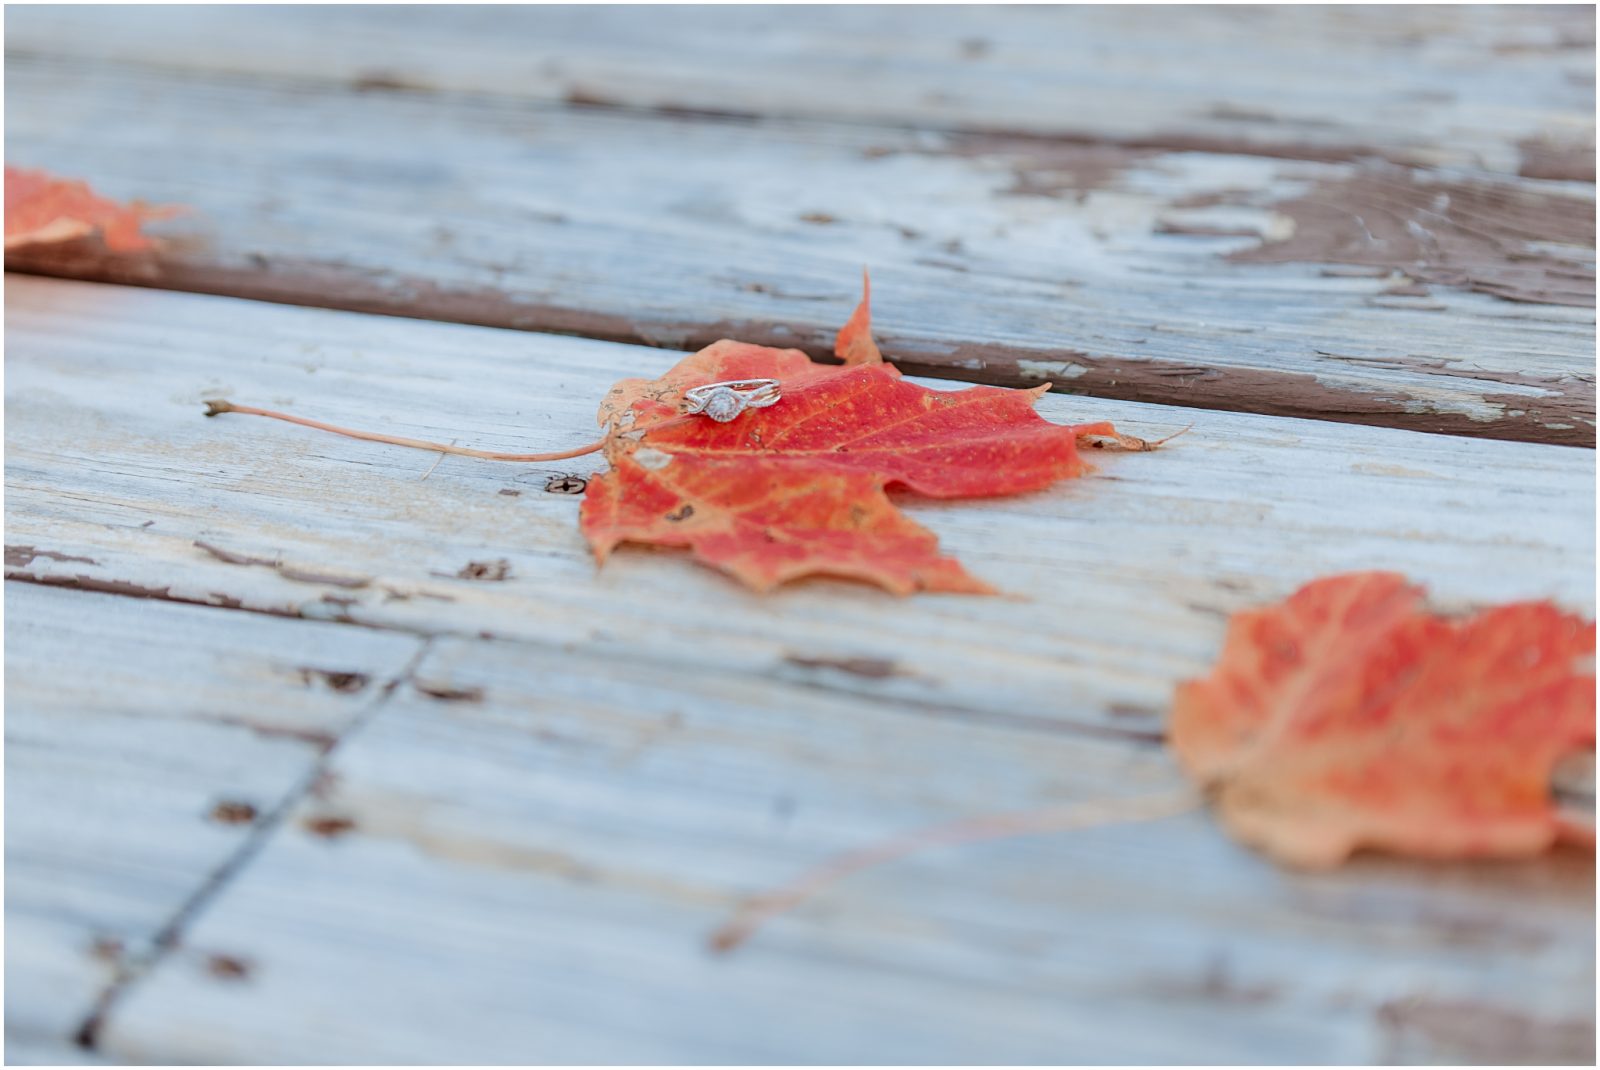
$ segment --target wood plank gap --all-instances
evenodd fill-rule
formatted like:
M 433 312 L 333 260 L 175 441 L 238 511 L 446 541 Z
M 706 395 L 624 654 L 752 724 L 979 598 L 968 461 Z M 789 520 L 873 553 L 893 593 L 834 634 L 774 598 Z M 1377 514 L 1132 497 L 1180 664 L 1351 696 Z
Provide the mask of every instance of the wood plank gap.
M 1067 721 L 1053 721 L 1018 716 L 963 704 L 898 696 L 883 705 L 914 715 L 1015 729 L 1023 732 L 1075 735 L 1118 740 L 1145 747 L 1162 747 L 1166 737 L 1164 730 Z M 16 573 L 7 573 L 5 581 L 158 600 L 208 608 L 221 608 L 291 619 L 313 619 L 277 608 L 241 605 L 223 605 L 194 598 L 186 598 L 124 582 L 95 580 L 85 576 L 70 577 Z M 446 627 L 429 630 L 407 626 L 402 622 L 363 620 L 347 615 L 314 618 L 319 622 L 350 625 L 382 632 L 410 635 L 428 641 L 447 638 L 469 640 L 481 638 L 481 633 L 468 629 Z M 752 682 L 777 683 L 829 695 L 846 696 L 857 693 L 850 688 L 832 685 L 830 676 L 775 681 L 770 671 L 723 670 L 728 676 Z M 496 635 L 493 641 L 513 643 L 578 660 L 592 656 L 522 637 Z M 674 660 L 632 654 L 632 662 L 669 670 L 679 667 Z M 603 671 L 604 656 L 594 656 L 596 672 Z
M 186 203 L 192 212 L 154 227 L 164 245 L 154 257 L 110 260 L 87 247 L 11 256 L 10 267 L 41 274 L 595 338 L 678 350 L 727 337 L 824 354 L 856 301 L 861 266 L 874 270 L 878 342 L 892 361 L 940 377 L 1038 385 L 1094 396 L 1484 437 L 1590 446 L 1593 442 L 1593 185 L 1520 178 L 1475 167 L 1409 169 L 1379 162 L 1329 163 L 801 121 L 710 121 L 605 107 L 519 106 L 480 96 L 284 89 L 273 82 L 167 75 L 65 60 L 17 62 L 7 83 L 23 106 L 7 134 L 9 158 L 93 180 L 108 196 Z
M 1325 386 L 1314 374 L 1099 356 L 1075 350 L 1047 351 L 1005 345 L 961 346 L 953 362 L 949 342 L 915 339 L 884 341 L 885 358 L 910 376 L 1028 389 L 1049 381 L 1057 393 L 1161 406 L 1305 419 L 1454 436 L 1595 449 L 1592 400 L 1580 395 L 1545 400 L 1544 408 L 1489 422 L 1468 414 L 1417 409 L 1404 400 Z M 8 261 L 7 273 L 216 296 L 425 321 L 499 328 L 672 350 L 697 350 L 724 338 L 801 351 L 820 363 L 838 363 L 831 348 L 832 331 L 823 325 L 742 321 L 642 323 L 628 316 L 556 304 L 533 304 L 491 291 L 453 291 L 426 279 L 381 280 L 316 262 L 275 261 L 272 274 L 200 262 L 164 265 L 158 279 L 150 278 L 146 267 L 104 257 L 53 264 L 47 259 Z M 1035 371 L 1042 364 L 1068 369 L 1059 379 Z
M 150 587 L 118 580 L 101 580 L 87 576 L 35 575 L 8 567 L 4 581 L 168 602 L 175 604 L 242 612 L 287 619 L 315 620 L 321 623 L 343 624 L 380 631 L 412 635 L 421 639 L 430 639 L 445 633 L 407 627 L 403 625 L 359 620 L 348 615 L 322 616 L 312 618 L 279 607 L 224 603 L 197 598 L 188 598 L 172 594 L 170 589 Z

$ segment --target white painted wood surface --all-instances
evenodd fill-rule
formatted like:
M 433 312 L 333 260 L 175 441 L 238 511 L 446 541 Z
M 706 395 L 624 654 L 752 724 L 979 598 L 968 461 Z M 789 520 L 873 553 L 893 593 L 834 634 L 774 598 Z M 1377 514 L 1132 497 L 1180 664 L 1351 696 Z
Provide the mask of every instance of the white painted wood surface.
M 41 1041 L 31 1038 L 7 1037 L 3 1052 L 7 1065 L 112 1065 L 95 1051 L 86 1049 L 74 1043 L 59 1040 Z
M 1099 472 L 1034 496 L 905 506 L 969 566 L 1013 596 L 894 598 L 855 584 L 816 580 L 758 598 L 676 553 L 624 550 L 597 573 L 576 531 L 577 498 L 542 491 L 549 477 L 587 465 L 502 466 L 354 442 L 249 417 L 202 418 L 200 398 L 219 394 L 396 433 L 513 449 L 559 448 L 588 437 L 597 400 L 613 379 L 665 370 L 673 354 L 611 343 L 8 275 L 7 282 L 7 587 L 62 614 L 9 638 L 58 651 L 56 662 L 8 655 L 13 692 L 59 696 L 59 671 L 100 702 L 153 703 L 179 678 L 244 697 L 303 729 L 313 700 L 354 711 L 362 698 L 308 690 L 291 670 L 354 643 L 372 644 L 374 681 L 431 635 L 436 649 L 331 757 L 317 787 L 182 927 L 181 945 L 119 989 L 95 1036 L 102 1056 L 120 1061 L 1204 1061 L 1592 1059 L 1593 865 L 1582 853 L 1504 866 L 1435 866 L 1367 859 L 1329 876 L 1288 874 L 1232 843 L 1207 815 L 931 853 L 851 880 L 721 959 L 702 940 L 739 900 L 831 854 L 935 819 L 1169 789 L 1179 778 L 1159 743 L 1166 695 L 1215 656 L 1226 614 L 1340 568 L 1397 567 L 1433 586 L 1441 605 L 1538 595 L 1594 611 L 1594 456 L 1591 451 L 1049 396 L 1039 409 L 1054 421 L 1111 418 L 1135 434 L 1195 428 L 1156 454 L 1096 456 Z M 194 895 L 229 849 L 205 850 L 203 806 L 234 766 L 195 743 L 166 803 L 127 807 L 129 865 L 181 854 Z M 140 934 L 185 896 L 176 879 L 163 896 L 90 883 L 103 914 L 23 916 L 69 1003 L 106 979 L 81 961 L 100 924 Z M 128 682 L 108 691 L 71 662 L 88 627 Z M 302 743 L 296 765 L 250 767 L 283 800 L 307 767 Z M 49 794 L 10 776 L 11 822 Z M 154 854 L 146 835 L 182 819 L 203 827 Z M 73 1023 L 77 1005 L 34 1014 L 36 1038 Z M 93 745 L 124 746 L 128 721 L 105 714 Z M 466 564 L 506 560 L 503 581 L 456 579 Z M 114 835 L 66 803 L 65 827 Z M 125 607 L 121 613 L 82 614 L 69 599 Z M 40 583 L 98 588 L 124 597 L 39 589 Z M 227 711 L 198 693 L 179 707 Z M 233 622 L 277 639 L 242 642 Z
M 147 64 L 193 73 L 262 76 L 375 88 L 496 94 L 520 101 L 588 99 L 631 107 L 846 119 L 859 122 L 995 130 L 1140 143 L 1229 144 L 1274 155 L 1378 153 L 1411 162 L 1518 172 L 1530 138 L 1588 148 L 1593 169 L 1594 14 L 1585 6 L 1170 7 L 1155 13 L 1133 6 L 942 7 L 908 6 L 770 7 L 430 6 L 388 8 L 381 19 L 358 7 L 19 7 L 7 15 L 7 47 L 15 53 Z
M 242 858 L 267 824 L 299 793 L 329 747 L 372 706 L 420 648 L 420 640 L 399 634 L 8 582 L 6 589 L 6 1053 L 8 1063 L 80 1061 L 90 1055 L 72 1044 L 110 983 L 157 954 L 158 944 L 200 900 L 209 881 Z
M 1443 605 L 1538 596 L 1592 610 L 1594 561 L 1594 459 L 1592 452 L 1045 395 L 1039 411 L 1059 423 L 1111 418 L 1131 433 L 1157 438 L 1193 423 L 1195 428 L 1156 454 L 1095 455 L 1100 472 L 1035 495 L 975 502 L 905 502 L 972 571 L 1014 597 L 926 596 L 904 602 L 844 581 L 800 582 L 764 599 L 673 552 L 626 548 L 598 572 L 576 528 L 578 498 L 542 491 L 552 475 L 593 471 L 596 457 L 531 467 L 475 461 L 353 441 L 245 415 L 203 419 L 201 398 L 218 395 L 403 435 L 508 450 L 561 449 L 589 439 L 599 398 L 615 379 L 662 372 L 678 358 L 662 351 L 584 340 L 14 276 L 8 285 L 8 539 L 94 562 L 37 557 L 12 573 L 91 586 L 127 584 L 168 597 L 442 634 L 501 636 L 612 651 L 624 659 L 691 663 L 962 710 L 1151 731 L 1172 683 L 1209 663 L 1229 612 L 1285 594 L 1316 575 L 1356 568 L 1398 568 L 1429 584 Z M 794 663 L 862 657 L 893 661 L 900 671 L 879 678 Z M 504 583 L 455 578 L 471 561 L 510 563 Z M 233 565 L 194 543 L 283 565 Z
M 7 9 L 7 160 L 87 177 L 108 194 L 191 204 L 157 259 L 112 262 L 81 248 L 13 267 L 229 295 L 223 298 L 6 276 L 7 1062 L 70 1062 L 82 1028 L 105 1061 L 1594 1062 L 1594 860 L 1574 851 L 1515 865 L 1430 866 L 1366 857 L 1331 875 L 1286 873 L 1232 843 L 1207 815 L 931 852 L 850 879 L 720 958 L 703 941 L 739 902 L 829 856 L 935 820 L 1168 790 L 1179 782 L 1161 741 L 1170 688 L 1212 661 L 1228 614 L 1342 568 L 1397 568 L 1428 584 L 1443 608 L 1535 596 L 1594 613 L 1594 452 L 1489 437 L 1593 445 L 1593 9 L 1478 7 L 1119 8 L 39 7 Z M 874 268 L 878 333 L 890 358 L 947 376 L 1039 382 L 1123 401 L 1048 395 L 1039 410 L 1057 422 L 1107 418 L 1148 438 L 1195 426 L 1157 454 L 1096 456 L 1099 472 L 1033 496 L 904 506 L 1005 598 L 892 597 L 856 584 L 813 580 L 758 598 L 677 553 L 626 548 L 597 572 L 576 530 L 577 498 L 543 489 L 593 464 L 496 465 L 365 444 L 247 417 L 201 418 L 201 398 L 220 395 L 402 434 L 525 451 L 580 443 L 610 382 L 666 369 L 681 349 L 726 334 L 823 350 L 851 308 L 860 264 Z M 1366 239 L 1310 241 L 1332 212 L 1361 218 Z M 1395 264 L 1380 247 L 1420 232 L 1433 246 Z M 524 329 L 513 331 L 360 315 L 360 310 Z M 1305 264 L 1239 257 L 1296 248 Z
M 250 963 L 247 979 L 221 984 L 193 961 L 172 957 L 130 995 L 103 1035 L 114 1058 L 186 1062 L 1015 1063 L 1187 1063 L 1592 1060 L 1592 858 L 1576 851 L 1528 865 L 1430 866 L 1365 859 L 1332 875 L 1289 874 L 1232 842 L 1208 814 L 932 852 L 858 876 L 771 925 L 730 956 L 711 955 L 704 940 L 746 894 L 767 889 L 826 857 L 927 823 L 1013 808 L 1165 792 L 1180 779 L 1160 748 L 929 716 L 914 707 L 770 681 L 543 644 L 448 639 L 426 659 L 418 676 L 482 692 L 482 701 L 443 702 L 407 687 L 333 758 L 330 789 L 306 804 L 188 935 L 190 945 Z M 352 822 L 334 839 L 307 830 L 306 821 Z
M 1050 379 L 1066 390 L 1104 396 L 1529 440 L 1594 443 L 1593 305 L 1510 300 L 1460 287 L 1408 283 L 1405 270 L 1228 259 L 1297 232 L 1289 203 L 1331 185 L 1355 198 L 1349 212 L 1408 220 L 1421 234 L 1493 232 L 1490 279 L 1546 257 L 1554 288 L 1593 286 L 1593 184 L 1506 179 L 1484 186 L 1484 173 L 1394 174 L 1364 164 L 1286 160 L 1218 151 L 1133 150 L 843 124 L 719 122 L 435 93 L 366 93 L 282 80 L 245 80 L 23 55 L 9 63 L 8 159 L 91 178 L 107 194 L 187 204 L 193 213 L 157 227 L 174 240 L 153 262 L 10 257 L 36 271 L 693 348 L 725 334 L 824 351 L 856 300 L 860 265 L 874 269 L 878 333 L 887 355 L 912 367 L 1006 383 Z M 1396 201 L 1412 183 L 1442 183 L 1426 211 Z M 1487 216 L 1434 212 L 1434 207 L 1487 199 Z M 1368 253 L 1391 239 L 1357 243 Z

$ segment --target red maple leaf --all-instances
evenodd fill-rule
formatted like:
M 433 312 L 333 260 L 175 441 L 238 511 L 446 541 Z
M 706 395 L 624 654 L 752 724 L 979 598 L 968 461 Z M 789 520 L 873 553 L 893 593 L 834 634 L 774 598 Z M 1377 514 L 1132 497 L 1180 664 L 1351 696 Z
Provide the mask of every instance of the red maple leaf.
M 142 222 L 171 216 L 177 208 L 148 206 L 137 202 L 127 205 L 96 195 L 84 181 L 53 177 L 45 172 L 7 166 L 5 170 L 5 249 L 63 243 L 99 233 L 107 249 L 116 252 L 135 252 L 153 248 L 154 242 L 140 231 Z
M 1077 444 L 1087 436 L 1104 436 L 1127 448 L 1149 448 L 1105 423 L 1061 427 L 1039 417 L 1032 407 L 1047 385 L 1030 391 L 977 386 L 963 391 L 936 391 L 906 382 L 881 357 L 870 335 L 869 297 L 865 296 L 835 345 L 846 367 L 814 364 L 804 353 L 723 340 L 693 354 L 657 380 L 624 380 L 614 387 L 600 408 L 600 423 L 610 429 L 606 450 L 612 469 L 590 481 L 581 514 L 581 527 L 600 562 L 624 541 L 691 548 L 697 557 L 761 591 L 803 576 L 824 574 L 862 579 L 903 595 L 917 589 L 981 593 L 992 591 L 953 559 L 939 554 L 936 536 L 898 511 L 885 492 L 891 485 L 934 498 L 994 496 L 1035 490 L 1084 471 Z M 756 378 L 780 379 L 783 399 L 771 408 L 751 410 L 732 422 L 675 418 L 685 390 L 712 382 Z
M 1550 796 L 1551 773 L 1559 758 L 1595 744 L 1595 625 L 1540 601 L 1499 606 L 1456 620 L 1426 612 L 1421 590 L 1393 573 L 1371 572 L 1330 577 L 1308 584 L 1280 605 L 1238 614 L 1231 620 L 1220 660 L 1210 676 L 1179 687 L 1170 727 L 1171 744 L 1189 773 L 1212 791 L 1222 819 L 1237 836 L 1285 862 L 1309 866 L 1335 865 L 1360 846 L 1431 858 L 1532 855 L 1564 837 L 1591 842 L 1590 833 L 1563 825 Z
M 600 563 L 624 541 L 689 548 L 700 558 L 759 590 L 807 575 L 827 574 L 864 580 L 902 594 L 918 589 L 986 594 L 991 588 L 939 553 L 936 536 L 897 511 L 885 492 L 891 486 L 938 498 L 993 496 L 1034 490 L 1085 471 L 1077 446 L 1084 438 L 1139 451 L 1158 446 L 1118 433 L 1109 422 L 1062 427 L 1039 418 L 1032 405 L 1049 385 L 1026 391 L 979 387 L 955 392 L 932 390 L 906 382 L 883 360 L 870 334 L 869 282 L 864 278 L 864 297 L 835 343 L 844 367 L 814 364 L 804 353 L 723 340 L 695 353 L 656 380 L 628 379 L 616 384 L 599 406 L 600 440 L 554 453 L 521 454 L 482 450 L 346 428 L 282 412 L 208 398 L 205 414 L 242 413 L 268 417 L 361 439 L 499 461 L 536 462 L 569 458 L 603 450 L 613 468 L 588 482 L 580 525 Z M 776 379 L 782 394 L 725 422 L 684 412 L 687 392 L 716 382 Z

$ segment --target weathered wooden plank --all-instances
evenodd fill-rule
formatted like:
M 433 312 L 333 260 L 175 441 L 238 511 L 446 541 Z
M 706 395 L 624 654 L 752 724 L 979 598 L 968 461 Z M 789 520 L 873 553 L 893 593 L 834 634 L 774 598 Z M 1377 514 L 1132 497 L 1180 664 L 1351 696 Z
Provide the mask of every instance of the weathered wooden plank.
M 420 648 L 415 638 L 362 629 L 15 583 L 6 583 L 6 1016 L 7 1062 L 82 1061 L 88 1055 L 71 1045 L 102 994 L 122 971 L 150 956 L 211 880 L 241 855 L 257 832 L 295 793 L 323 755 Z
M 1373 567 L 1400 569 L 1429 584 L 1443 605 L 1544 596 L 1592 612 L 1594 587 L 1594 457 L 1591 451 L 1048 396 L 1039 411 L 1059 423 L 1108 418 L 1151 439 L 1196 425 L 1158 453 L 1099 457 L 1100 472 L 1037 494 L 977 502 L 905 502 L 975 574 L 1011 593 L 1002 599 L 931 595 L 903 601 L 849 582 L 814 580 L 759 597 L 674 552 L 623 549 L 598 572 L 577 530 L 577 497 L 544 492 L 552 476 L 593 471 L 596 458 L 533 466 L 504 465 L 362 443 L 250 417 L 201 418 L 201 398 L 222 395 L 414 437 L 520 451 L 573 447 L 593 432 L 596 403 L 615 379 L 664 372 L 674 354 L 595 341 L 13 276 L 8 287 L 7 540 L 35 548 L 9 567 L 9 575 L 437 634 L 493 634 L 650 664 L 766 679 L 779 695 L 816 689 L 875 697 L 936 716 L 1155 737 L 1173 682 L 1201 671 L 1214 655 L 1227 613 L 1283 595 L 1317 574 Z
M 1433 585 L 1442 604 L 1544 595 L 1593 611 L 1594 455 L 1588 451 L 1068 398 L 1041 400 L 1050 419 L 1114 418 L 1137 434 L 1198 425 L 1158 454 L 1104 457 L 1099 473 L 1041 494 L 980 503 L 906 504 L 978 573 L 1019 596 L 892 598 L 852 584 L 816 581 L 758 598 L 670 553 L 623 552 L 597 574 L 575 531 L 576 498 L 542 492 L 549 477 L 588 466 L 497 466 L 358 443 L 264 421 L 202 419 L 198 399 L 220 393 L 415 436 L 528 449 L 573 445 L 591 430 L 594 405 L 613 378 L 664 371 L 673 354 L 603 342 L 14 276 L 7 278 L 7 575 L 160 599 L 110 602 L 175 611 L 174 598 L 374 626 L 319 625 L 337 635 L 440 634 L 437 652 L 338 753 L 311 797 L 184 932 L 185 941 L 114 1003 L 97 1036 L 108 1057 L 142 1061 L 1177 1061 L 1585 1059 L 1592 1045 L 1592 864 L 1566 853 L 1527 865 L 1439 867 L 1369 860 L 1321 878 L 1285 873 L 1233 844 L 1205 816 L 929 854 L 861 877 L 775 924 L 735 957 L 710 958 L 701 941 L 735 902 L 826 855 L 926 822 L 1000 809 L 1167 790 L 1176 776 L 1159 743 L 1166 695 L 1213 656 L 1227 613 L 1337 568 L 1398 567 Z M 188 612 L 300 630 L 306 623 L 195 609 Z M 471 580 L 470 563 L 505 560 L 507 579 Z
M 727 335 L 823 352 L 855 301 L 859 266 L 872 264 L 884 351 L 910 369 L 1012 384 L 1045 380 L 1090 395 L 1590 446 L 1594 442 L 1593 185 L 1353 163 L 1312 162 L 818 123 L 710 121 L 432 93 L 370 93 L 288 81 L 247 81 L 32 57 L 10 62 L 7 159 L 92 177 L 108 194 L 189 203 L 194 214 L 162 226 L 178 240 L 152 262 L 109 261 L 82 251 L 8 258 L 8 265 L 42 272 L 691 348 Z
M 422 7 L 369 8 L 320 6 L 288 8 L 22 7 L 7 14 L 7 45 L 13 52 L 151 64 L 184 71 L 301 78 L 376 90 L 485 92 L 523 100 L 576 100 L 669 111 L 814 117 L 962 129 L 1019 131 L 1075 139 L 1327 159 L 1382 156 L 1405 162 L 1593 179 L 1594 12 L 1588 7 L 1173 7 L 1154 15 L 1135 6 L 953 7 Z
M 473 699 L 445 701 L 408 687 L 334 757 L 329 779 L 191 931 L 188 955 L 171 957 L 110 1016 L 102 1035 L 109 1055 L 150 1062 L 733 1063 L 1142 1063 L 1591 1062 L 1593 1058 L 1593 860 L 1577 851 L 1518 865 L 1437 866 L 1365 859 L 1332 874 L 1287 873 L 1231 842 L 1207 814 L 931 852 L 853 878 L 771 925 L 729 957 L 709 955 L 705 939 L 747 893 L 766 889 L 825 857 L 931 822 L 1041 805 L 1144 796 L 1174 787 L 1180 777 L 1159 749 L 920 716 L 914 708 L 728 674 L 542 644 L 444 640 L 418 673 Z M 218 978 L 202 968 L 206 954 L 242 962 L 243 977 Z

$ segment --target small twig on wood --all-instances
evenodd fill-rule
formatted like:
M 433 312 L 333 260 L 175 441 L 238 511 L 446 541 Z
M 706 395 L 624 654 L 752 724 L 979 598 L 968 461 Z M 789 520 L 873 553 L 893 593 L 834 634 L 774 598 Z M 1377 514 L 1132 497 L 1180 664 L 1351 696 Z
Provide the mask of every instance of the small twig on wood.
M 604 438 L 587 445 L 568 450 L 534 454 L 517 454 L 478 450 L 439 443 L 344 428 L 282 412 L 234 404 L 224 399 L 206 400 L 206 416 L 210 417 L 229 412 L 262 416 L 292 423 L 357 439 L 489 460 L 515 462 L 539 462 L 568 459 L 596 452 L 605 445 Z
M 1205 799 L 1196 789 L 1184 789 L 1177 792 L 978 817 L 932 826 L 828 859 L 780 889 L 748 899 L 729 922 L 718 928 L 709 938 L 712 949 L 719 952 L 730 951 L 749 938 L 762 923 L 856 872 L 930 848 L 1026 835 L 1074 830 L 1166 818 L 1198 808 Z

